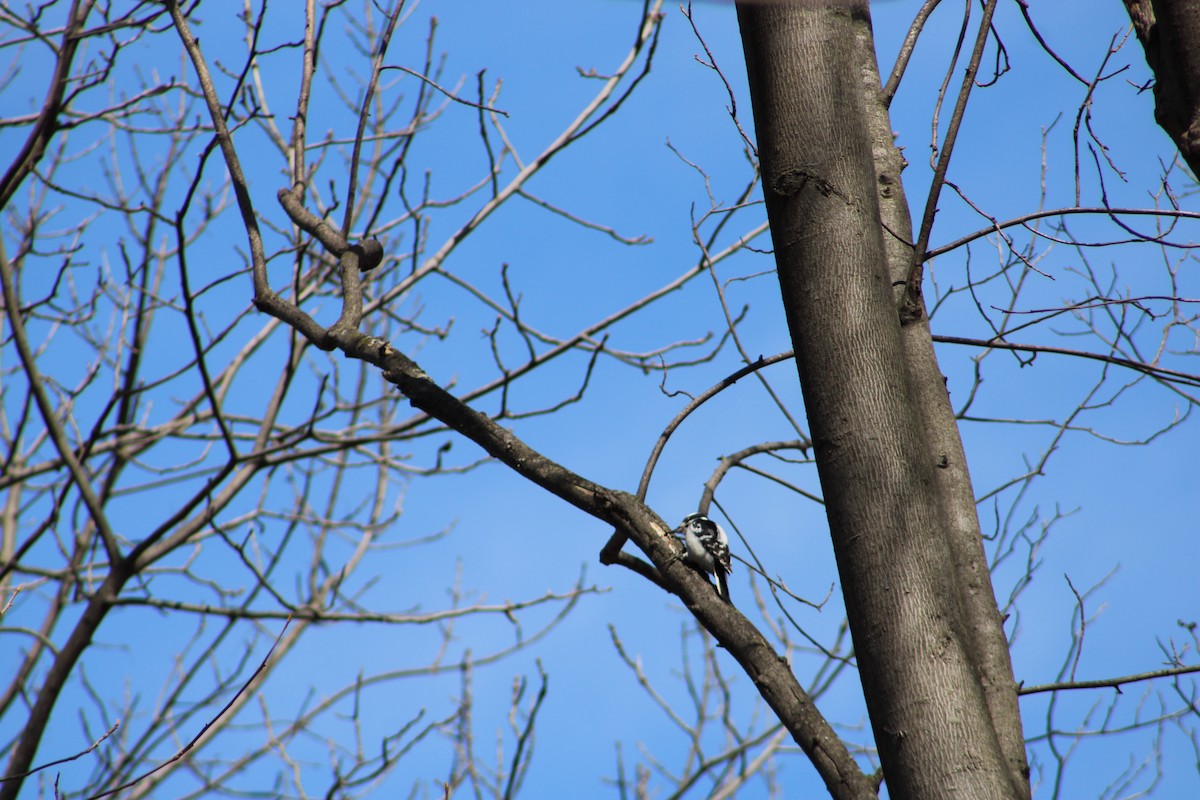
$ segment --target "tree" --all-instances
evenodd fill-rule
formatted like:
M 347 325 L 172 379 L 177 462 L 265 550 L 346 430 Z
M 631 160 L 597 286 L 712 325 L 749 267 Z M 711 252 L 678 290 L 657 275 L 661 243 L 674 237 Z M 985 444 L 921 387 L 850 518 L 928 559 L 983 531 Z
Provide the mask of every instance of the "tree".
M 1189 4 L 1177 2 L 1152 3 L 1145 0 L 1126 0 L 1126 6 L 1136 34 L 1144 48 L 1147 61 L 1154 74 L 1155 117 L 1174 142 L 1194 175 L 1200 165 L 1200 155 L 1197 151 L 1197 110 L 1199 106 L 1195 92 L 1200 65 L 1195 57 L 1195 44 L 1200 37 L 1200 19 Z
M 630 758 L 619 741 L 613 788 L 623 794 L 778 791 L 793 742 L 834 797 L 983 797 L 1028 797 L 1030 753 L 1035 784 L 1065 792 L 1070 754 L 1089 731 L 1065 732 L 1063 708 L 1092 685 L 1077 675 L 1093 594 L 1070 585 L 1071 632 L 1058 676 L 1022 687 L 1009 659 L 1052 532 L 1069 516 L 1032 501 L 1052 459 L 1075 431 L 1110 440 L 1108 411 L 1157 386 L 1184 410 L 1148 421 L 1130 440 L 1146 444 L 1185 429 L 1195 400 L 1194 268 L 1175 166 L 1164 167 L 1153 207 L 1120 208 L 1107 181 L 1120 172 L 1092 114 L 1114 79 L 1111 44 L 1090 81 L 1053 48 L 1028 9 L 961 20 L 971 53 L 947 123 L 935 110 L 930 167 L 913 179 L 895 145 L 890 113 L 935 88 L 906 76 L 937 3 L 918 12 L 886 81 L 880 79 L 866 4 L 755 4 L 737 8 L 754 120 L 739 112 L 740 82 L 688 9 L 671 29 L 660 4 L 605 6 L 585 37 L 536 39 L 615 66 L 581 67 L 573 84 L 501 84 L 465 40 L 468 61 L 440 53 L 440 38 L 499 27 L 446 23 L 402 3 L 292 7 L 246 4 L 233 37 L 224 5 L 137 2 L 122 11 L 81 0 L 3 19 L 17 95 L 37 76 L 44 95 L 4 121 L 13 158 L 0 186 L 7 226 L 0 259 L 5 311 L 3 581 L 9 676 L 0 707 L 6 764 L 0 795 L 367 795 L 518 794 L 567 731 L 577 755 L 601 706 L 617 707 L 637 684 L 685 743 L 638 730 L 648 752 Z M 1032 213 L 1001 213 L 1008 198 L 972 192 L 967 105 L 979 105 L 987 55 L 1005 56 L 1016 27 L 1046 58 L 1038 77 L 1079 82 L 1072 203 L 1043 187 Z M 673 137 L 671 165 L 703 183 L 705 198 L 680 236 L 665 222 L 662 248 L 630 225 L 664 204 L 632 138 L 679 89 L 652 94 L 672 30 L 685 35 L 729 104 L 721 167 L 698 163 Z M 1105 701 L 1102 732 L 1143 731 L 1160 766 L 1169 725 L 1195 743 L 1194 624 L 1183 619 L 1183 644 L 1162 638 L 1165 669 L 1103 667 L 1106 691 L 1133 683 L 1167 687 L 1153 713 Z M 556 671 L 554 642 L 601 593 L 584 575 L 562 582 L 569 547 L 596 551 L 629 605 L 610 642 L 629 673 Z M 683 561 L 670 529 L 695 506 L 725 516 L 739 556 L 732 607 Z M 1046 429 L 1031 463 L 974 490 L 967 466 L 972 426 Z M 1034 372 L 1035 358 L 1090 381 L 1065 412 L 1039 412 L 985 386 Z M 1090 260 L 1096 242 L 1161 254 L 1166 287 L 1126 290 Z M 830 599 L 783 566 L 798 551 L 813 559 L 815 510 L 826 512 L 839 577 Z M 686 607 L 678 686 L 645 670 L 638 639 L 661 638 L 676 602 Z M 786 314 L 804 413 L 765 336 L 754 328 L 773 297 Z M 859 675 L 872 732 L 857 734 L 828 709 Z M 1110 794 L 1159 786 L 1163 766 L 1115 776 Z M 509 583 L 483 577 L 498 603 L 473 587 L 479 560 L 518 573 Z M 524 5 L 504 29 L 534 31 L 548 16 Z M 561 685 L 577 697 L 558 728 L 546 720 Z M 692 264 L 661 263 L 674 238 L 693 250 Z M 628 442 L 652 454 L 634 489 Z M 740 425 L 698 424 L 719 403 Z M 520 58 L 526 48 L 505 39 L 490 56 Z M 1028 708 L 1041 701 L 1046 731 L 1032 732 Z M 605 25 L 633 44 L 614 58 Z M 597 189 L 608 180 L 623 188 L 619 204 Z M 477 743 L 503 724 L 494 755 Z M 708 476 L 694 465 L 729 448 Z M 542 569 L 560 588 L 530 590 Z M 602 658 L 592 634 L 582 670 Z M 779 510 L 769 526 L 750 507 Z M 952 264 L 938 286 L 933 262 Z M 985 242 L 996 263 L 977 266 Z
M 900 177 L 901 160 L 894 144 L 872 49 L 866 3 L 840 7 L 744 6 L 740 10 L 768 212 L 780 279 L 858 662 L 889 789 L 894 797 L 1028 797 L 1028 775 L 1016 690 L 999 611 L 990 584 L 965 457 L 934 353 L 921 284 L 929 222 L 914 240 Z M 989 4 L 965 84 L 973 82 L 994 6 Z M 943 158 L 953 149 L 953 128 Z

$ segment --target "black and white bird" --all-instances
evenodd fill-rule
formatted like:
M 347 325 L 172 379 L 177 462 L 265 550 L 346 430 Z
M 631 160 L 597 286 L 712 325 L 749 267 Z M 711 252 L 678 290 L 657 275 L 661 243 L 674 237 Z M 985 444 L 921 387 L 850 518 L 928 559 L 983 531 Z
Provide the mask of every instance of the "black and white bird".
M 726 602 L 731 602 L 728 580 L 732 568 L 728 537 L 720 525 L 707 517 L 699 513 L 691 513 L 686 516 L 677 532 L 682 532 L 688 561 L 697 567 L 714 575 L 719 593 Z

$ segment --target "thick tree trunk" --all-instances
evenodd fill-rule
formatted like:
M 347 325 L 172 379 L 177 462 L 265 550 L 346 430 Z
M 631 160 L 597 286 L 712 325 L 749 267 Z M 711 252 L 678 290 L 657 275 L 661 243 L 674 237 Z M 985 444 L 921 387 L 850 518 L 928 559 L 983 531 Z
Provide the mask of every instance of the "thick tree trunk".
M 984 692 L 994 731 L 1019 797 L 1030 798 L 1029 769 L 1009 647 L 990 577 L 968 465 L 946 384 L 938 366 L 928 319 L 923 303 L 915 311 L 907 305 L 905 281 L 910 278 L 913 262 L 913 236 L 908 206 L 900 176 L 905 162 L 895 143 L 889 113 L 883 98 L 869 18 L 856 19 L 857 68 L 860 72 L 865 114 L 870 130 L 883 241 L 897 307 L 907 309 L 901 321 L 901 339 L 910 398 L 919 419 L 926 456 L 936 467 L 934 471 L 941 528 L 954 560 L 953 573 L 964 616 L 965 642 Z
M 1169 134 L 1195 176 L 1200 176 L 1200 5 L 1192 0 L 1125 0 L 1125 4 L 1138 37 L 1143 46 L 1147 62 L 1155 76 L 1154 92 L 1156 121 Z
M 899 178 L 899 166 L 880 96 L 865 2 L 824 8 L 794 3 L 739 5 L 767 205 L 782 287 L 863 686 L 891 798 L 1026 798 L 1030 792 L 1011 667 L 981 545 L 969 476 L 922 312 L 900 323 L 892 274 L 907 276 L 912 257 L 911 233 Z

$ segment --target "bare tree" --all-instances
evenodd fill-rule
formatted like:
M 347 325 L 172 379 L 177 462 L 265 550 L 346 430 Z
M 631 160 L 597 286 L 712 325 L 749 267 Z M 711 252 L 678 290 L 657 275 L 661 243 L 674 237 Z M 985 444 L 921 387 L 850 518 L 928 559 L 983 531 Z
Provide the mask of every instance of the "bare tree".
M 870 43 L 866 3 L 830 9 L 743 6 L 740 11 L 768 210 L 785 304 L 861 675 L 890 793 L 895 797 L 1028 797 L 1028 775 L 1014 680 L 998 608 L 992 593 L 963 450 L 933 350 L 921 286 L 925 230 L 914 244 L 895 150 Z M 891 190 L 883 203 L 875 199 L 880 186 Z
M 42 95 L 0 121 L 11 159 L 2 182 L 4 512 L 0 519 L 6 679 L 0 704 L 1 796 L 360 796 L 373 792 L 514 797 L 524 789 L 558 674 L 526 656 L 547 657 L 560 624 L 601 591 L 559 556 L 554 536 L 515 500 L 482 529 L 457 530 L 452 509 L 432 523 L 405 507 L 440 482 L 480 476 L 492 463 L 604 524 L 599 561 L 628 568 L 639 624 L 677 629 L 681 665 L 668 680 L 643 662 L 628 622 L 610 624 L 607 649 L 683 746 L 650 741 L 634 756 L 618 741 L 612 788 L 620 796 L 783 794 L 778 768 L 801 752 L 832 797 L 990 797 L 1030 797 L 1032 782 L 1060 795 L 1075 744 L 1092 735 L 1145 731 L 1153 757 L 1169 724 L 1197 743 L 1193 625 L 1142 670 L 1086 680 L 1077 673 L 1096 588 L 1074 586 L 1062 668 L 1047 681 L 1014 674 L 1010 650 L 1049 535 L 1068 515 L 1030 509 L 1029 494 L 1071 434 L 1114 440 L 1094 418 L 1134 393 L 1156 388 L 1183 408 L 1132 441 L 1145 444 L 1182 427 L 1196 402 L 1191 223 L 1164 167 L 1151 206 L 1116 206 L 1105 181 L 1121 173 L 1090 115 L 1114 76 L 1115 38 L 1090 79 L 1055 50 L 1028 7 L 1005 19 L 993 0 L 965 10 L 942 85 L 912 84 L 909 66 L 937 2 L 922 6 L 882 80 L 866 3 L 752 3 L 737 7 L 754 116 L 733 70 L 687 7 L 678 20 L 728 104 L 730 151 L 744 170 L 731 179 L 669 147 L 705 192 L 690 216 L 691 260 L 653 267 L 649 235 L 564 204 L 539 181 L 560 168 L 566 183 L 601 180 L 618 124 L 636 125 L 665 29 L 662 2 L 613 6 L 629 45 L 599 66 L 580 66 L 570 90 L 537 94 L 559 127 L 532 133 L 508 102 L 521 94 L 477 62 L 441 52 L 438 18 L 403 3 L 244 4 L 232 26 L 226 4 L 136 2 L 121 9 L 81 0 L 2 16 L 10 98 L 37 81 Z M 1074 128 L 1073 203 L 1038 207 L 1007 215 L 950 169 L 979 155 L 964 145 L 968 101 L 1003 76 L 1008 37 L 1019 34 L 1082 89 Z M 673 537 L 683 480 L 666 491 L 670 438 L 736 389 L 738 407 L 771 421 L 768 438 L 740 425 L 702 440 L 706 457 L 730 447 L 686 503 L 723 519 L 735 536 L 735 605 L 724 603 Z M 660 401 L 663 429 L 628 492 L 542 430 L 580 410 L 587 442 L 603 442 L 605 413 Z M 791 510 L 776 543 L 745 530 L 752 504 L 823 511 L 839 573 L 835 592 L 799 590 L 784 563 L 811 531 Z M 1011 410 L 984 389 L 1037 358 L 1059 358 L 1092 370 L 1064 413 Z M 973 486 L 960 430 L 1022 425 L 1047 432 L 1033 461 L 982 490 Z M 454 567 L 458 555 L 483 547 L 513 566 L 535 553 L 561 577 L 558 588 L 493 602 Z M 935 100 L 925 196 L 914 201 L 891 118 L 908 92 Z M 1135 684 L 1169 687 L 1151 711 L 1108 703 L 1098 727 L 1075 721 L 1065 698 Z M 793 349 L 766 357 L 748 328 L 743 286 L 763 305 L 782 298 Z M 1098 245 L 1159 254 L 1162 275 L 1131 291 L 1091 261 Z M 823 706 L 859 676 L 869 731 Z M 1113 780 L 1110 796 L 1154 789 L 1161 773 L 1136 765 Z M 952 395 L 934 351 L 971 355 Z M 733 499 L 734 476 L 754 478 L 758 501 Z M 960 236 L 939 232 L 960 209 L 977 221 Z M 1026 702 L 1043 702 L 1044 730 L 1033 730 Z M 803 408 L 780 367 L 794 358 Z M 314 655 L 332 651 L 337 665 L 317 673 Z M 1073 253 L 1069 268 L 1052 260 L 1053 247 Z M 493 672 L 517 676 L 497 691 Z
M 404 10 L 316 8 L 280 38 L 268 29 L 276 8 L 243 9 L 241 54 L 233 38 L 214 78 L 189 33 L 201 9 L 142 2 L 122 10 L 82 1 L 28 16 L 5 10 L 6 44 L 13 73 L 50 63 L 45 101 L 30 114 L 7 118 L 6 129 L 24 136 L 3 182 L 7 233 L 0 261 L 6 319 L 3 581 L 13 656 L 0 707 L 9 723 L 3 796 L 16 797 L 29 777 L 82 751 L 102 754 L 85 783 L 70 793 L 185 796 L 237 785 L 270 759 L 286 774 L 302 741 L 322 727 L 354 721 L 353 736 L 331 735 L 330 792 L 358 793 L 373 787 L 414 745 L 444 733 L 459 744 L 445 782 L 485 782 L 485 768 L 470 746 L 473 671 L 539 641 L 593 588 L 582 575 L 561 589 L 490 603 L 455 579 L 444 602 L 405 609 L 373 592 L 389 554 L 434 546 L 451 532 L 401 525 L 404 496 L 412 479 L 472 470 L 480 457 L 454 458 L 445 427 L 396 396 L 375 369 L 323 357 L 322 349 L 244 303 L 252 264 L 270 263 L 289 283 L 287 302 L 315 310 L 351 297 L 336 279 L 340 257 L 380 260 L 380 246 L 324 254 L 298 225 L 259 216 L 231 141 L 256 152 L 261 180 L 282 171 L 294 181 L 280 199 L 306 223 L 314 219 L 304 206 L 367 228 L 389 245 L 387 265 L 372 285 L 369 331 L 415 348 L 446 340 L 452 319 L 427 322 L 416 293 L 424 281 L 449 280 L 495 317 L 496 373 L 464 391 L 464 399 L 499 398 L 495 420 L 537 417 L 580 398 L 599 355 L 635 364 L 659 360 L 671 347 L 643 354 L 604 349 L 603 337 L 620 316 L 587 321 L 569 336 L 550 336 L 522 323 L 518 296 L 484 290 L 446 269 L 447 256 L 503 204 L 519 199 L 540 202 L 525 186 L 546 162 L 617 110 L 648 67 L 659 18 L 645 14 L 632 49 L 554 142 L 500 181 L 519 154 L 504 141 L 494 82 L 444 84 L 432 19 L 422 47 L 394 63 L 385 59 Z M 280 712 L 260 690 L 284 663 L 304 659 L 304 640 L 321 623 L 427 630 L 391 668 L 362 673 Z M 407 161 L 420 135 L 437 135 L 442 114 L 461 105 L 469 131 L 483 125 L 484 173 L 447 194 Z M 154 655 L 160 688 L 89 687 L 98 645 L 123 642 L 115 618 L 171 620 Z M 458 704 L 448 715 L 390 717 L 367 741 L 361 708 L 385 687 L 443 674 L 462 681 Z M 510 398 L 534 370 L 573 355 L 575 387 L 542 406 Z M 231 756 L 219 743 L 237 717 L 259 717 L 269 734 Z M 297 67 L 301 90 L 289 115 L 275 114 L 276 57 Z M 81 692 L 84 749 L 70 747 L 63 696 Z M 252 235 L 246 265 L 230 267 L 230 223 L 240 218 Z M 517 743 L 537 713 L 521 691 L 510 700 Z M 489 779 L 517 784 L 530 750 L 519 748 Z M 529 348 L 511 362 L 499 343 L 513 331 Z M 428 245 L 435 219 L 445 214 L 452 229 L 438 248 Z M 458 631 L 473 618 L 489 633 L 464 647 Z M 187 52 L 197 59 L 198 81 L 177 73 Z M 318 139 L 308 139 L 310 101 L 323 125 Z M 335 223 L 316 226 L 328 242 L 343 237 Z M 625 315 L 652 303 L 653 295 L 630 304 Z M 285 300 L 263 290 L 259 305 Z

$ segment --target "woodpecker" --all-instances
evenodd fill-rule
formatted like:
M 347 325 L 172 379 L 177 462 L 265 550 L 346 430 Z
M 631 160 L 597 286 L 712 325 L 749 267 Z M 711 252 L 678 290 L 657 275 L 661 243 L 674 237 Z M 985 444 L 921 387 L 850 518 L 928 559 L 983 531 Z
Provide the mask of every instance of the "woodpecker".
M 727 535 L 719 524 L 699 513 L 691 513 L 686 516 L 676 532 L 682 532 L 688 561 L 699 568 L 714 575 L 719 593 L 726 602 L 731 602 L 728 583 L 728 576 L 731 572 L 731 560 Z

